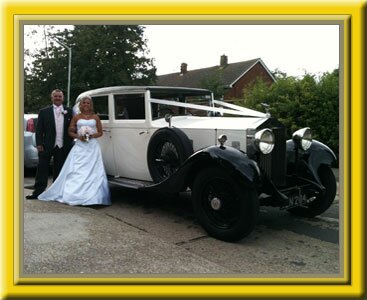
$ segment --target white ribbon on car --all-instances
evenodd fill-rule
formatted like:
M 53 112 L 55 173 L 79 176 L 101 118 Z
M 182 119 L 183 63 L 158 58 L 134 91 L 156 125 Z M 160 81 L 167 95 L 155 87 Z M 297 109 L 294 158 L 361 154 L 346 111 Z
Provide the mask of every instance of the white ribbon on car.
M 230 109 L 214 107 L 202 105 L 177 102 L 170 100 L 166 100 L 151 98 L 148 100 L 152 103 L 163 104 L 171 106 L 190 108 L 200 110 L 218 112 L 222 114 L 226 113 L 227 114 L 246 116 L 253 117 L 266 117 L 268 116 L 264 113 L 242 107 L 235 105 L 226 103 L 218 100 L 214 100 L 214 103 L 216 103 L 229 108 Z

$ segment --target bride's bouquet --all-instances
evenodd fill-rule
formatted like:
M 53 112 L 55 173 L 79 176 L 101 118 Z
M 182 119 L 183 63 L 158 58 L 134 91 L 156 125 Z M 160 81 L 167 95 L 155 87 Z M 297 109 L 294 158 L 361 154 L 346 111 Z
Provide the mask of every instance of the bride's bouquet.
M 95 133 L 95 130 L 89 126 L 81 126 L 81 127 L 78 131 L 78 135 L 81 136 L 83 136 L 86 142 L 89 142 L 90 136 Z

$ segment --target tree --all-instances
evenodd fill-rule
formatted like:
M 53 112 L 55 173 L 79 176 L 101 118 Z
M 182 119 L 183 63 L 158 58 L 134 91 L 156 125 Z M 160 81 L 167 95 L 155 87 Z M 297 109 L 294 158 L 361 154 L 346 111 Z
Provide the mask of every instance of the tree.
M 34 112 L 50 102 L 50 92 L 56 88 L 66 91 L 68 76 L 68 50 L 54 41 L 58 40 L 72 48 L 72 59 L 70 100 L 72 104 L 78 94 L 87 90 L 106 86 L 123 85 L 148 85 L 154 83 L 156 70 L 151 59 L 146 57 L 147 52 L 146 42 L 143 38 L 144 27 L 138 25 L 134 26 L 106 25 L 78 25 L 71 29 L 66 29 L 61 32 L 49 33 L 47 37 L 48 43 L 42 51 L 35 55 L 32 70 L 28 66 L 25 70 L 25 112 Z
M 316 138 L 318 138 L 322 141 L 327 141 L 328 145 L 337 153 L 339 152 L 339 90 L 339 70 L 334 70 L 332 73 L 323 73 L 317 86 L 315 100 L 310 104 L 309 113 L 309 118 L 311 125 L 314 130 Z
M 270 86 L 261 81 L 256 81 L 252 86 L 245 89 L 244 94 L 244 100 L 237 100 L 237 104 L 258 110 L 263 111 L 261 103 L 266 103 L 270 105 L 270 111 L 271 115 L 277 118 L 286 126 L 288 137 L 296 130 L 305 127 L 310 127 L 314 138 L 326 144 L 337 154 L 339 153 L 339 70 L 337 69 L 330 73 L 326 72 L 317 80 L 315 76 L 311 74 L 306 74 L 301 78 L 296 78 L 280 72 L 276 74 L 276 82 Z

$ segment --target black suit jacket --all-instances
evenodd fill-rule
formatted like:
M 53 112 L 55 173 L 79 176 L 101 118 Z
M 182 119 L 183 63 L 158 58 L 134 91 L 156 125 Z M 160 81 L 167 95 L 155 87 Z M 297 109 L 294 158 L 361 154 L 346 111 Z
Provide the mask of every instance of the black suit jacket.
M 56 136 L 56 128 L 55 124 L 54 109 L 52 104 L 51 106 L 41 109 L 38 115 L 38 119 L 36 129 L 36 142 L 37 146 L 43 144 L 45 151 L 50 151 L 54 148 Z M 64 149 L 68 152 L 72 146 L 72 138 L 68 134 L 68 129 L 70 122 L 72 118 L 72 110 L 64 106 L 63 108 L 68 112 L 62 116 L 64 116 L 64 124 L 63 145 Z

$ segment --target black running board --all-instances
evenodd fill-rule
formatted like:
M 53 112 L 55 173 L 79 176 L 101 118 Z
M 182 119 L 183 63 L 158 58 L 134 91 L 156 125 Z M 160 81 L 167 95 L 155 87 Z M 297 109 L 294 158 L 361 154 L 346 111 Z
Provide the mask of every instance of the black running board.
M 120 177 L 117 177 L 109 176 L 107 177 L 110 184 L 119 186 L 131 189 L 135 189 L 137 190 L 141 188 L 148 187 L 155 184 L 153 182 L 138 180 Z

